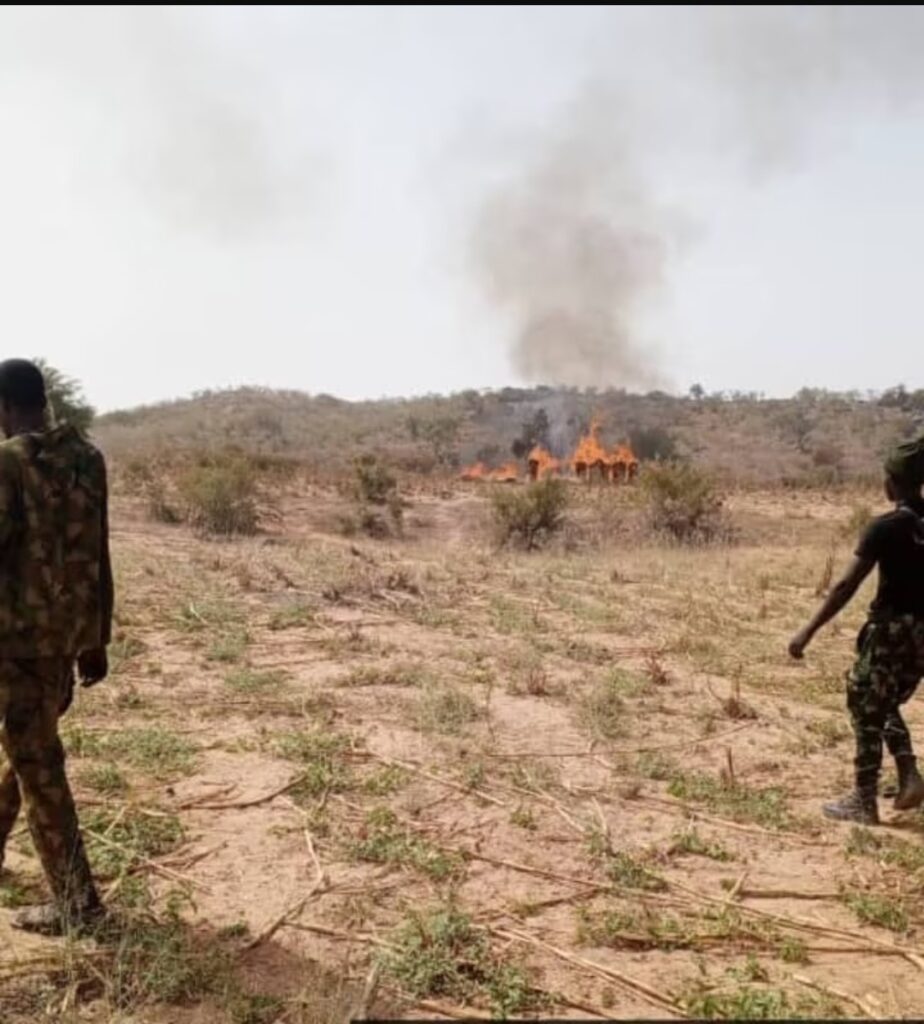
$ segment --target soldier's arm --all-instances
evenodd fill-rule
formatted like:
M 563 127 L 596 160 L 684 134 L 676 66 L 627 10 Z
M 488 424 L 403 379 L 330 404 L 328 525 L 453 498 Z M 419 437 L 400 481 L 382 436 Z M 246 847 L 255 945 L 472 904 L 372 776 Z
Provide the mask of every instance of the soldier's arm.
M 106 476 L 105 463 L 103 463 L 102 527 L 101 536 L 100 595 L 102 635 L 101 639 L 103 646 L 107 646 L 111 641 L 112 623 L 114 604 L 114 586 L 110 555 L 108 506 L 108 487 Z
M 805 649 L 819 630 L 832 619 L 847 605 L 876 564 L 874 559 L 856 555 L 844 575 L 833 587 L 819 609 L 807 625 L 791 641 L 789 647 L 790 654 L 796 658 L 801 658 Z

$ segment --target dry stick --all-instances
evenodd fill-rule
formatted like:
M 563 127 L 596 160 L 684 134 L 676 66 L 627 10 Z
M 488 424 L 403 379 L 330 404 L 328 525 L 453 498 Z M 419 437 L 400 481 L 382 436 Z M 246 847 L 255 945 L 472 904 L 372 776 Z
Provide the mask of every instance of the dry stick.
M 105 836 L 88 829 L 84 829 L 84 834 L 105 845 L 129 855 L 139 862 L 152 870 L 173 880 L 177 880 L 194 886 L 206 892 L 210 892 L 209 888 L 203 884 L 188 876 L 163 866 L 157 862 L 138 853 L 112 840 Z
M 469 788 L 444 778 L 422 767 L 412 763 L 387 757 L 370 751 L 368 755 L 386 765 L 400 767 L 467 795 L 472 795 L 501 807 L 508 806 L 505 802 L 480 790 Z
M 714 824 L 744 833 L 767 836 L 785 841 L 795 842 L 804 845 L 820 847 L 826 847 L 834 845 L 825 840 L 816 840 L 794 833 L 767 829 L 754 825 L 746 825 L 715 816 L 690 807 L 682 802 L 654 796 L 640 795 L 633 799 L 653 803 L 681 811 L 690 816 Z
M 296 902 L 288 907 L 253 939 L 244 947 L 243 951 L 248 952 L 267 941 L 282 927 L 292 923 L 289 919 L 297 915 L 318 892 L 327 890 L 327 879 L 322 876 L 316 880 L 306 894 Z
M 352 1020 L 364 1020 L 368 1017 L 369 1009 L 377 988 L 381 969 L 381 961 L 375 961 L 367 975 L 361 995 L 355 1011 L 352 1015 Z
M 723 732 L 690 740 L 686 740 L 653 746 L 648 746 L 632 748 L 616 748 L 611 752 L 617 755 L 625 754 L 658 752 L 671 749 L 681 749 L 714 742 L 753 727 L 754 722 L 745 722 Z M 598 762 L 612 769 L 616 767 L 598 756 Z
M 244 951 L 248 952 L 267 941 L 290 919 L 298 915 L 315 895 L 328 889 L 328 881 L 315 849 L 310 832 L 306 826 L 304 834 L 309 854 L 315 869 L 316 877 L 314 882 L 306 894 L 292 905 L 286 909 L 276 918 L 258 935 L 244 947 Z
M 829 996 L 851 1004 L 857 1008 L 869 1019 L 878 1019 L 880 1015 L 871 1012 L 862 1000 L 840 990 L 825 986 L 801 975 L 793 975 L 793 979 L 800 984 Z
M 687 1017 L 681 1008 L 652 988 L 614 969 L 589 961 L 560 949 L 530 934 L 511 930 L 490 928 L 491 933 L 503 938 L 511 938 L 525 944 L 533 945 L 554 955 L 563 961 L 613 981 L 641 996 L 648 1002 L 662 1010 L 666 1009 L 676 1016 Z
M 306 779 L 307 773 L 302 773 L 291 779 L 281 787 L 261 796 L 241 801 L 235 801 L 219 803 L 189 803 L 181 804 L 179 810 L 217 810 L 250 808 L 270 801 L 276 797 L 284 794 Z
M 808 900 L 840 900 L 840 892 L 806 891 L 781 889 L 777 890 L 763 889 L 741 888 L 736 895 L 743 899 L 785 899 Z
M 738 903 L 737 908 L 741 913 L 763 918 L 793 929 L 831 936 L 861 944 L 874 945 L 894 955 L 904 957 L 924 971 L 924 960 L 920 951 L 906 949 L 872 937 L 867 939 L 857 933 L 797 918 L 776 914 Z M 669 886 L 705 902 L 725 907 L 725 901 L 701 892 L 674 881 L 668 881 Z

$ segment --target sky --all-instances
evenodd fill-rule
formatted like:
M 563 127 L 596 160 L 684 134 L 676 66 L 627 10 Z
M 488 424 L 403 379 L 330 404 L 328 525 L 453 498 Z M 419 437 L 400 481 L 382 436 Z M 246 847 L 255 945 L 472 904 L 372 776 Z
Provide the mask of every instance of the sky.
M 786 396 L 805 386 L 845 390 L 924 385 L 921 320 L 924 153 L 924 17 L 920 8 L 818 7 L 57 7 L 0 9 L 0 333 L 6 356 L 41 356 L 83 383 L 89 399 L 103 411 L 246 383 L 357 399 L 534 383 L 750 391 Z

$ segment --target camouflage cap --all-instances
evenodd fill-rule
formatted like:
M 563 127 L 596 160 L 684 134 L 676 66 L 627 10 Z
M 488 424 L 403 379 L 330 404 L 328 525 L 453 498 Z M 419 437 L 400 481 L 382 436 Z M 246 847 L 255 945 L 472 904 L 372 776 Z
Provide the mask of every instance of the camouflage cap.
M 894 479 L 907 483 L 920 486 L 924 483 L 924 433 L 917 439 L 900 444 L 894 449 L 885 462 L 885 469 L 887 474 Z

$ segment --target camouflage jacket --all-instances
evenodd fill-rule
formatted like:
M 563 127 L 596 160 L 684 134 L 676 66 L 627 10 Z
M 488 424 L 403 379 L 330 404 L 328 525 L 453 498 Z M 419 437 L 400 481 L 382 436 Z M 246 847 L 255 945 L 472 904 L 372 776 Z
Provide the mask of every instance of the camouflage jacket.
M 108 543 L 108 500 L 105 462 L 100 452 L 71 427 L 65 426 L 38 433 L 20 434 L 0 444 L 0 658 L 30 658 L 70 655 L 109 643 L 113 601 L 113 586 Z

